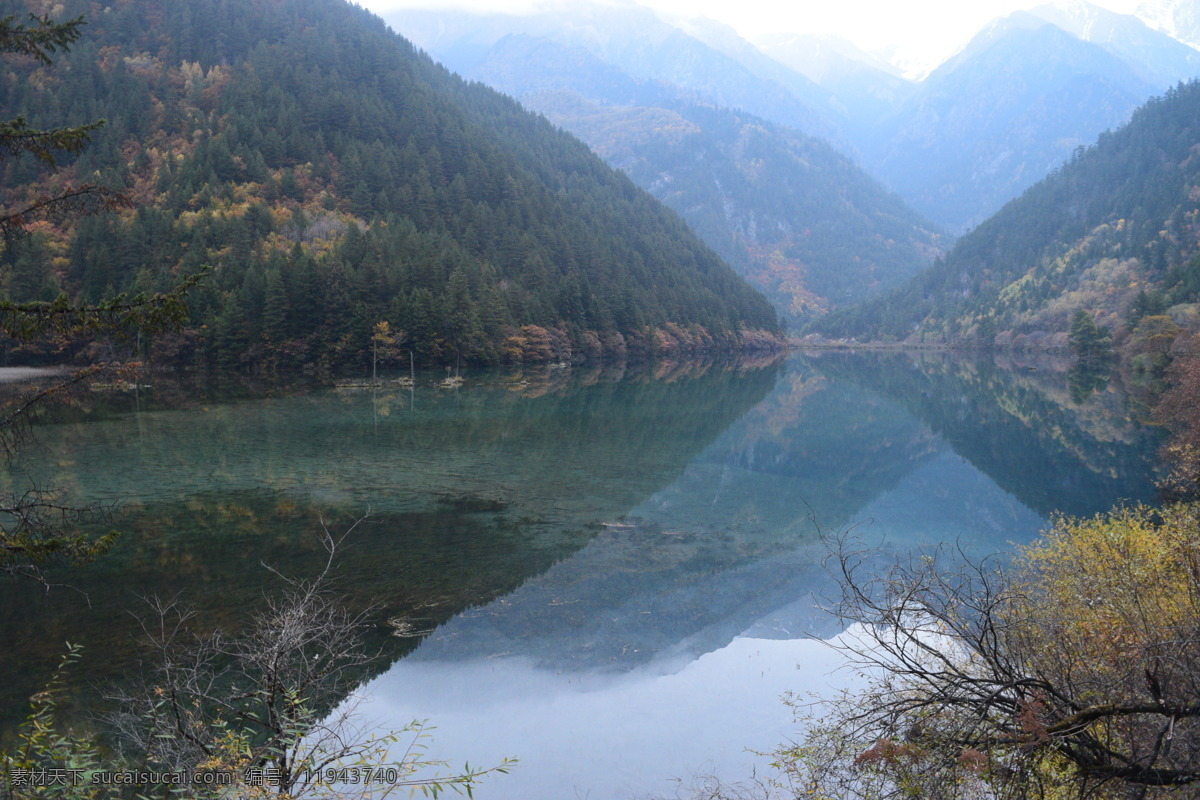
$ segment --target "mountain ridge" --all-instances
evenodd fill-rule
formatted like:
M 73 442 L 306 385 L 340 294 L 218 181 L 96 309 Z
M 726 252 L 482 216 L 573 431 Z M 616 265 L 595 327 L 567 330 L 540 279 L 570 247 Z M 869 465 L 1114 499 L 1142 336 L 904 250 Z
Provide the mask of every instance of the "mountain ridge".
M 246 368 L 368 362 L 374 326 L 381 321 L 404 333 L 402 346 L 422 362 L 552 360 L 765 343 L 779 331 L 772 309 L 687 231 L 681 220 L 591 154 L 585 146 L 497 93 L 452 76 L 370 14 L 338 0 L 262 0 L 237 6 L 210 0 L 165 5 L 135 0 L 105 11 L 92 1 L 70 0 L 62 11 L 91 19 L 86 36 L 52 68 L 11 66 L 1 100 L 8 114 L 26 113 L 35 125 L 78 124 L 77 115 L 109 118 L 88 149 L 65 165 L 64 177 L 95 173 L 144 202 L 137 212 L 82 219 L 72 226 L 38 232 L 12 254 L 16 264 L 6 286 L 10 297 L 41 300 L 63 289 L 91 302 L 126 288 L 160 288 L 208 263 L 213 275 L 189 297 L 194 323 L 178 334 L 155 341 L 151 355 L 167 360 Z M 19 160 L 8 165 L 4 184 L 9 196 L 35 195 L 55 178 Z
M 1156 87 L 1130 74 L 1127 64 L 1098 45 L 1086 42 L 1031 14 L 1019 12 L 986 26 L 966 47 L 931 73 L 895 114 L 872 133 L 876 145 L 863 144 L 865 158 L 885 181 L 921 212 L 957 233 L 969 229 L 1069 158 L 1075 148 L 1090 142 L 1101 132 L 1123 122 L 1131 111 L 1155 93 Z
M 651 81 L 580 42 L 586 36 L 570 30 L 573 16 L 557 22 L 546 14 L 529 20 L 527 32 L 516 32 L 522 20 L 505 18 L 501 30 L 491 28 L 493 16 L 454 15 L 441 26 L 435 13 L 417 15 L 424 29 L 442 31 L 435 39 L 416 38 L 437 56 L 474 65 L 464 74 L 508 93 L 586 141 L 598 153 L 684 217 L 692 228 L 740 273 L 766 294 L 793 325 L 825 310 L 871 296 L 917 272 L 941 249 L 938 232 L 826 143 L 743 110 L 722 107 L 718 100 L 665 80 Z M 604 29 L 587 34 L 594 38 L 619 39 L 619 32 Z M 479 53 L 480 29 L 487 29 L 492 44 Z M 655 29 L 660 43 L 685 34 Z
M 1095 144 L 1078 150 L 1072 159 L 961 239 L 945 258 L 891 295 L 817 322 L 814 328 L 833 335 L 875 339 L 1008 346 L 1066 346 L 1071 317 L 1081 310 L 1114 332 L 1118 346 L 1128 345 L 1133 356 L 1158 333 L 1167 344 L 1179 329 L 1200 329 L 1200 226 L 1200 153 L 1200 81 L 1180 85 L 1141 107 L 1122 128 L 1101 135 Z M 1141 323 L 1152 318 L 1163 329 L 1157 333 Z

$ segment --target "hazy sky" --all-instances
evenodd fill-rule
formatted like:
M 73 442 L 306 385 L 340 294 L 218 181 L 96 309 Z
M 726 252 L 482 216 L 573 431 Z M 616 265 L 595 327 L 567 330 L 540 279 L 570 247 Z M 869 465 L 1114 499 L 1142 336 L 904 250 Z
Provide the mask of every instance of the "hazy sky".
M 676 13 L 707 16 L 730 25 L 747 38 L 766 32 L 839 33 L 868 51 L 895 50 L 903 62 L 940 62 L 989 21 L 1012 11 L 1040 4 L 1046 0 L 885 0 L 712 0 L 642 0 L 641 4 Z M 537 5 L 539 0 L 355 0 L 378 14 L 397 7 L 485 9 L 495 11 L 526 10 Z M 1091 0 L 1094 4 L 1124 13 L 1132 12 L 1138 0 Z

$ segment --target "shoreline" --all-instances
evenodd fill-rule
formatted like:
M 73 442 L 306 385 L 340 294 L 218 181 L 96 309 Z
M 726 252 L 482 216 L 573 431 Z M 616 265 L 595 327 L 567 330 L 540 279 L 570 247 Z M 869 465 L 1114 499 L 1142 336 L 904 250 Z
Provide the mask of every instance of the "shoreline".
M 64 375 L 72 373 L 72 368 L 63 366 L 38 367 L 24 366 L 17 366 L 13 367 L 0 367 L 0 384 L 17 383 L 30 381 L 40 378 Z

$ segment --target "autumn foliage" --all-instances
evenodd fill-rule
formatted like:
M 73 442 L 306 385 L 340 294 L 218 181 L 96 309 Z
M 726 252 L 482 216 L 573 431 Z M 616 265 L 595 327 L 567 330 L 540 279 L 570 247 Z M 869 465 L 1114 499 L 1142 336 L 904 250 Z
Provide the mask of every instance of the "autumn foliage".
M 1167 426 L 1172 433 L 1163 448 L 1164 459 L 1171 465 L 1171 472 L 1163 483 L 1164 492 L 1177 499 L 1194 498 L 1200 488 L 1200 340 L 1193 336 L 1179 335 L 1174 341 L 1171 351 L 1171 362 L 1167 371 L 1170 387 L 1161 397 L 1155 408 L 1154 415 L 1157 421 Z
M 846 588 L 840 611 L 852 627 L 837 645 L 870 676 L 867 687 L 821 709 L 806 741 L 775 753 L 792 786 L 811 796 L 847 798 L 1186 798 L 1200 783 L 1200 506 L 1181 504 L 1162 509 L 1122 508 L 1088 519 L 1061 517 L 1041 539 L 1021 549 L 1010 567 L 935 557 L 923 557 L 868 578 L 862 555 L 843 551 L 839 559 Z

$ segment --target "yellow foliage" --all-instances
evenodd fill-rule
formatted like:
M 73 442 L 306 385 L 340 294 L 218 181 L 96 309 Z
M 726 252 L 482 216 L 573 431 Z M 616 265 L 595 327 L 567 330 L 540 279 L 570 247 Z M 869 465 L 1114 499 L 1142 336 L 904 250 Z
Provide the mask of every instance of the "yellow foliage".
M 1089 519 L 1057 518 L 1051 532 L 1019 552 L 1020 579 L 1014 585 L 1017 595 L 1007 615 L 1019 629 L 1041 672 L 1049 668 L 1074 685 L 1090 687 L 1091 700 L 1115 700 L 1131 688 L 1117 677 L 1136 669 L 1139 684 L 1142 668 L 1172 659 L 1172 642 L 1189 642 L 1200 621 L 1197 587 L 1200 576 L 1200 510 L 1190 505 L 1178 505 L 1156 510 L 1142 506 L 1119 508 Z
M 1200 536 L 1200 503 L 1161 507 L 1131 506 L 1083 519 L 1059 516 L 1040 540 L 1019 549 L 1011 568 L 997 571 L 978 565 L 947 571 L 927 558 L 889 574 L 885 603 L 878 604 L 855 583 L 851 603 L 839 609 L 861 624 L 866 638 L 843 647 L 859 663 L 879 671 L 864 690 L 847 690 L 838 702 L 820 704 L 800 749 L 777 749 L 778 764 L 790 779 L 836 790 L 832 795 L 863 800 L 908 797 L 1068 800 L 1072 798 L 1168 800 L 1195 794 L 1175 791 L 1200 777 Z M 923 610 L 898 627 L 915 607 Z
M 1142 506 L 1120 508 L 1090 519 L 1057 518 L 1054 528 L 1038 541 L 1022 550 L 1022 562 L 1029 568 L 1038 594 L 1063 613 L 1075 617 L 1080 625 L 1097 624 L 1103 629 L 1112 624 L 1145 630 L 1147 625 L 1155 628 L 1189 621 L 1195 589 L 1195 571 L 1200 548 L 1195 510 L 1187 506 L 1173 506 L 1161 511 L 1163 525 L 1155 525 L 1153 510 Z

